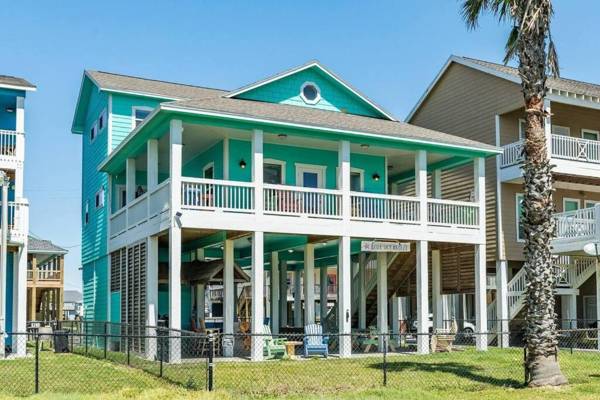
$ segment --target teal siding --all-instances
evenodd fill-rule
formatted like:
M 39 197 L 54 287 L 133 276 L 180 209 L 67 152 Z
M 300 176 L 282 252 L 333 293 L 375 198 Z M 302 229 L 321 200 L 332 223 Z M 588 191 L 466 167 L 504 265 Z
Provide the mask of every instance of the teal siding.
M 325 166 L 325 188 L 332 189 L 337 188 L 338 153 L 335 151 L 314 149 L 266 143 L 264 147 L 264 159 L 275 159 L 285 162 L 285 185 L 296 185 L 296 163 L 320 166 Z M 385 157 L 361 154 L 351 154 L 351 167 L 363 170 L 363 183 L 365 192 L 374 193 L 385 193 Z M 250 181 L 252 168 L 251 157 L 251 142 L 239 140 L 230 140 L 230 180 L 245 181 Z M 243 158 L 247 164 L 245 169 L 240 168 L 239 162 Z M 372 176 L 376 173 L 381 177 L 376 182 Z
M 121 321 L 121 293 L 118 291 L 114 292 L 111 292 L 111 302 L 110 311 L 111 309 L 110 316 L 110 322 L 116 323 L 120 323 Z
M 6 332 L 13 332 L 13 311 L 14 299 L 13 295 L 14 291 L 14 252 L 7 252 L 6 275 L 6 291 L 5 306 L 6 304 L 5 312 L 6 318 L 5 322 L 5 326 Z
M 112 135 L 111 150 L 117 147 L 133 128 L 133 106 L 154 108 L 161 102 L 160 100 L 120 94 L 112 94 Z
M 6 109 L 10 107 L 14 110 L 16 107 L 16 96 L 25 97 L 25 91 L 19 90 L 15 90 L 0 88 L 0 130 L 15 130 L 16 126 L 16 113 L 6 111 Z
M 181 289 L 181 319 L 182 329 L 191 329 L 192 302 L 191 291 L 191 286 L 187 284 L 182 284 Z M 158 301 L 158 309 L 159 319 L 169 314 L 169 295 L 168 284 L 161 283 L 163 284 L 159 284 Z
M 245 99 L 284 104 L 341 112 L 372 117 L 381 117 L 381 114 L 367 103 L 317 68 L 313 67 L 251 90 L 238 96 Z M 301 87 L 306 82 L 313 82 L 320 88 L 321 100 L 315 105 L 305 103 L 300 96 Z
M 202 177 L 203 168 L 212 162 L 214 165 L 214 179 L 223 179 L 223 142 L 220 141 L 207 150 L 195 157 L 184 165 L 182 168 L 182 175 L 189 177 Z
M 84 313 L 85 319 L 89 320 L 106 321 L 108 316 L 108 257 L 104 256 L 94 261 L 83 265 L 82 271 L 83 283 L 83 293 Z

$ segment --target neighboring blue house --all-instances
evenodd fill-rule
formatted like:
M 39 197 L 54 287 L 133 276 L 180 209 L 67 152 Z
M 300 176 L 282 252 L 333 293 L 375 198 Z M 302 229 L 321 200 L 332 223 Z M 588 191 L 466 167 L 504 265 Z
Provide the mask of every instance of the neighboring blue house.
M 414 299 L 419 332 L 428 332 L 429 300 L 428 266 L 431 261 L 434 321 L 442 320 L 441 263 L 456 260 L 452 248 L 468 246 L 476 268 L 468 274 L 476 298 L 477 330 L 486 331 L 485 196 L 485 158 L 500 153 L 496 147 L 396 121 L 390 114 L 319 63 L 313 61 L 233 91 L 206 88 L 95 71 L 84 72 L 71 132 L 82 135 L 83 160 L 82 221 L 83 302 L 85 319 L 126 323 L 142 327 L 164 321 L 172 329 L 190 329 L 204 320 L 205 285 L 223 283 L 223 332 L 233 334 L 239 283 L 250 278 L 252 286 L 241 293 L 248 315 L 254 333 L 261 333 L 266 315 L 276 334 L 282 326 L 321 322 L 343 333 L 377 323 L 379 332 L 398 331 L 398 294 Z M 328 270 L 337 269 L 337 313 L 328 304 L 328 284 L 317 287 L 316 282 L 328 282 Z M 461 187 L 447 188 L 443 178 L 447 171 L 459 168 L 469 177 Z M 252 343 L 252 360 L 263 357 L 263 341 L 258 337 Z M 341 338 L 339 354 L 350 355 L 349 336 Z M 286 296 L 289 281 L 293 281 L 294 305 L 290 310 Z M 418 350 L 428 352 L 426 336 L 419 336 Z M 178 361 L 181 356 L 174 347 L 169 353 L 170 361 Z M 231 355 L 230 340 L 225 340 L 224 355 Z M 448 272 L 460 274 L 455 261 Z M 485 349 L 488 342 L 478 339 L 478 348 Z M 270 286 L 265 298 L 264 283 Z
M 0 306 L 0 332 L 25 332 L 26 328 L 27 296 L 27 253 L 29 208 L 27 199 L 23 197 L 25 149 L 25 100 L 27 92 L 35 91 L 36 87 L 22 78 L 0 75 L 0 169 L 6 173 L 10 180 L 8 196 L 8 225 L 7 236 L 8 244 L 7 249 L 0 249 L 0 254 L 6 253 L 6 271 L 0 271 L 0 293 L 4 293 Z M 25 355 L 25 340 L 14 341 L 10 335 L 5 341 L 6 348 L 19 355 Z M 3 353 L 5 346 L 0 343 L 0 348 Z

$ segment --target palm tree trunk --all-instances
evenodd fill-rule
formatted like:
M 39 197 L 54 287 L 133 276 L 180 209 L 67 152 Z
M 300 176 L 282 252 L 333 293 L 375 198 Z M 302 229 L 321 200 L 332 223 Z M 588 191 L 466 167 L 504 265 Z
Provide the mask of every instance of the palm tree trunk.
M 554 292 L 555 284 L 550 243 L 555 233 L 555 225 L 552 215 L 554 211 L 552 167 L 549 160 L 544 124 L 545 115 L 542 98 L 537 96 L 526 98 L 527 132 L 525 145 L 524 180 L 523 220 L 526 239 L 525 248 L 525 269 L 527 282 L 526 295 L 527 312 L 525 337 L 527 346 L 526 368 L 528 372 L 529 386 L 565 385 L 567 381 L 561 371 L 557 359 L 557 342 L 555 320 L 555 301 Z

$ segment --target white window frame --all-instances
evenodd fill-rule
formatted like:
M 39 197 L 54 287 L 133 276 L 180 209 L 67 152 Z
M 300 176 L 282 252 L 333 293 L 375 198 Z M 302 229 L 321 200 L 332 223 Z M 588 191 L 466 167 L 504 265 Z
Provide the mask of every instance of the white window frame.
M 584 201 L 584 208 L 591 208 L 595 206 L 596 204 L 600 204 L 600 200 L 590 200 L 588 199 Z
M 215 179 L 214 176 L 215 169 L 214 168 L 214 162 L 208 162 L 202 169 L 202 178 L 205 178 L 205 173 L 208 169 L 212 168 L 213 170 L 213 178 L 211 179 Z
M 355 168 L 351 168 L 351 174 L 354 173 L 358 173 L 360 176 L 360 192 L 364 192 L 365 180 L 364 170 L 363 169 Z M 339 167 L 337 167 L 338 172 L 339 171 Z
M 98 136 L 98 130 L 97 121 L 94 121 L 90 131 L 90 142 L 94 142 L 95 140 Z
M 326 188 L 326 170 L 327 166 L 322 165 L 318 165 L 299 163 L 295 163 L 296 179 L 296 186 L 303 186 L 304 182 L 303 181 L 303 177 L 302 172 L 313 172 L 318 174 L 318 188 Z
M 551 134 L 555 135 L 564 136 L 571 136 L 570 131 L 570 127 L 552 124 L 551 127 Z M 566 134 L 556 133 L 555 132 L 555 128 L 560 129 L 564 129 L 566 132 Z
M 307 81 L 302 84 L 300 91 L 300 96 L 305 103 L 311 105 L 317 104 L 321 99 L 321 91 L 318 85 L 315 83 L 311 81 Z M 304 95 L 304 88 L 310 85 L 314 86 L 317 92 L 317 97 L 313 100 L 307 99 Z
M 149 111 L 150 113 L 154 110 L 153 109 L 152 107 L 144 106 L 133 106 L 132 108 L 132 112 L 131 121 L 132 125 L 131 126 L 133 131 L 136 127 L 136 111 L 140 110 L 141 111 Z
M 594 134 L 596 137 L 596 139 L 585 139 L 588 140 L 599 141 L 600 139 L 600 131 L 596 130 L 588 129 L 581 129 L 581 137 L 583 140 L 585 132 L 586 133 L 590 134 Z
M 525 139 L 526 133 L 524 129 L 522 129 L 522 125 L 520 124 L 524 123 L 526 126 L 526 119 L 522 118 L 519 118 L 518 121 L 519 139 L 520 140 L 521 140 Z
M 264 169 L 264 164 L 269 164 L 280 165 L 282 173 L 281 174 L 282 182 L 279 184 L 284 185 L 285 185 L 286 181 L 286 162 L 282 160 L 268 158 L 263 160 L 263 167 Z
M 97 129 L 97 131 L 98 133 L 104 129 L 107 125 L 107 113 L 105 108 L 100 114 L 98 118 Z M 102 120 L 102 126 L 101 128 L 100 123 Z
M 89 200 L 86 200 L 84 208 L 84 225 L 88 225 L 89 223 L 90 218 L 88 217 L 90 216 L 89 211 Z
M 581 209 L 581 201 L 580 199 L 564 197 L 562 203 L 563 208 L 562 209 L 563 212 L 566 212 L 566 203 L 570 201 L 575 202 L 577 202 L 577 209 Z
M 115 186 L 118 198 L 117 199 L 117 208 L 120 209 L 126 206 L 127 205 L 126 186 L 125 184 L 119 184 Z M 123 199 L 123 193 L 125 193 L 125 197 Z
M 101 186 L 99 190 L 95 193 L 94 201 L 96 210 L 103 208 L 105 204 L 105 193 L 104 186 Z M 98 199 L 98 201 L 95 200 Z
M 525 238 L 521 238 L 519 237 L 520 225 L 520 216 L 521 218 L 519 207 L 520 209 L 520 202 L 519 198 L 523 199 L 525 194 L 521 193 L 516 193 L 515 196 L 515 213 L 516 233 L 515 238 L 516 236 L 516 241 L 520 243 L 524 243 L 525 242 Z

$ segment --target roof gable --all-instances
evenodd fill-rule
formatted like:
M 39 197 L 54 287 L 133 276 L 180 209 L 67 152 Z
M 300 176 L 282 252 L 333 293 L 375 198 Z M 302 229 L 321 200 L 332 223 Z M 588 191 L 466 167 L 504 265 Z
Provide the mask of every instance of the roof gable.
M 311 62 L 230 92 L 225 97 L 305 107 L 385 119 L 396 120 L 392 116 L 317 62 Z M 301 95 L 302 87 L 308 83 L 315 84 L 319 91 L 319 99 L 314 103 L 306 102 Z

